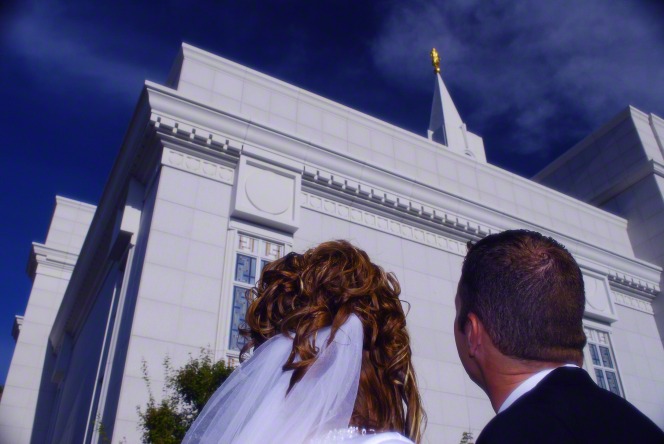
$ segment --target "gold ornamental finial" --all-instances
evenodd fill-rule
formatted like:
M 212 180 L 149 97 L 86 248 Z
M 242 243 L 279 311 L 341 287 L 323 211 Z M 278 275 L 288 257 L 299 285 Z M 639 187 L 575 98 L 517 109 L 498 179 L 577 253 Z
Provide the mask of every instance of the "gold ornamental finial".
M 434 73 L 440 73 L 440 60 L 439 55 L 436 49 L 437 48 L 432 48 L 431 52 L 430 53 L 432 65 L 434 66 Z

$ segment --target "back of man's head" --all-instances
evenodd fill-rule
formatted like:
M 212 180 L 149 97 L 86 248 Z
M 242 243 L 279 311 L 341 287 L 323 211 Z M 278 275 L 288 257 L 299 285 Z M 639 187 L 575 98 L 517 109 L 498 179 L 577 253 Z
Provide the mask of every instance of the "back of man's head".
M 581 362 L 586 339 L 582 325 L 585 300 L 582 274 L 576 262 L 568 251 L 556 241 L 538 233 L 524 230 L 510 230 L 486 237 L 470 247 L 464 262 L 458 291 L 459 305 L 458 328 L 463 331 L 468 314 L 472 312 L 480 319 L 497 349 L 504 355 L 519 359 L 559 362 Z

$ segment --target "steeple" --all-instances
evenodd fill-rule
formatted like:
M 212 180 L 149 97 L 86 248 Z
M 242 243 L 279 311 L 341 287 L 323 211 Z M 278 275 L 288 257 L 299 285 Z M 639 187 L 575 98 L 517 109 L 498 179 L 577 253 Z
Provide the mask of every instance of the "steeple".
M 462 152 L 469 156 L 479 160 L 486 161 L 482 139 L 478 136 L 468 132 L 465 124 L 462 120 L 443 81 L 440 71 L 440 61 L 438 53 L 434 47 L 430 53 L 435 76 L 435 88 L 430 118 L 428 133 L 428 139 L 446 146 L 454 151 Z

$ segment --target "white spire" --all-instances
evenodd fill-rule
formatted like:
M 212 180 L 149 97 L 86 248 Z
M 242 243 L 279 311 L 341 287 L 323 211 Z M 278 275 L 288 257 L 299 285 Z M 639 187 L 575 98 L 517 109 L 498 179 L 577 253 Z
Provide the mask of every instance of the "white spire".
M 465 124 L 462 120 L 440 75 L 440 59 L 437 51 L 434 47 L 430 53 L 435 75 L 435 89 L 431 112 L 428 134 L 428 139 L 446 146 L 452 150 L 466 155 L 479 161 L 486 162 L 486 157 L 482 138 L 472 133 L 468 132 Z
M 434 96 L 431 110 L 431 114 L 428 135 L 429 139 L 447 146 L 452 149 L 463 151 L 469 150 L 468 143 L 466 137 L 466 127 L 459 114 L 445 85 L 440 74 L 435 74 L 436 79 Z

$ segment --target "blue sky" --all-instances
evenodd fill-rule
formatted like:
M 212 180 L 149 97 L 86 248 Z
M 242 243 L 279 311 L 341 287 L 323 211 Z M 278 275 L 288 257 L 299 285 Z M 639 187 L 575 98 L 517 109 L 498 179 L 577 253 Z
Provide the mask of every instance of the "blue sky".
M 0 278 L 3 283 L 0 310 L 0 383 L 4 383 L 14 344 L 10 335 L 14 314 L 23 314 L 31 286 L 25 271 L 31 241 L 44 241 L 56 194 L 95 204 L 100 196 L 145 79 L 164 82 L 182 40 L 419 134 L 426 134 L 433 87 L 428 51 L 435 45 L 441 54 L 443 76 L 468 129 L 483 136 L 489 162 L 524 176 L 530 176 L 629 104 L 664 117 L 664 6 L 655 1 L 558 0 L 554 2 L 523 0 L 518 2 L 469 0 L 411 1 L 319 1 L 241 2 L 181 0 L 137 1 L 22 0 L 0 3 L 0 117 L 1 145 L 5 158 L 0 167 L 0 230 L 1 238 Z

